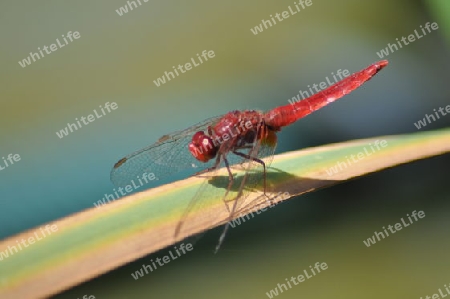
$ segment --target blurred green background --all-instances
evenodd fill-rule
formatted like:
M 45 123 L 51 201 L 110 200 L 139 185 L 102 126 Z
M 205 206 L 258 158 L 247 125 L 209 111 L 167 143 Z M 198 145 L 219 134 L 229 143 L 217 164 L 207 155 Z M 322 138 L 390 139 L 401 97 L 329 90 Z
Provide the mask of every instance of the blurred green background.
M 21 161 L 0 172 L 0 239 L 90 207 L 114 188 L 108 177 L 113 164 L 124 155 L 152 143 L 163 134 L 185 128 L 203 119 L 237 109 L 267 109 L 286 104 L 289 98 L 340 69 L 357 71 L 380 59 L 376 53 L 398 38 L 411 34 L 427 22 L 438 22 L 439 29 L 387 56 L 389 66 L 363 87 L 342 100 L 284 129 L 279 135 L 278 153 L 329 143 L 381 135 L 417 132 L 415 123 L 433 110 L 450 104 L 449 73 L 450 4 L 448 0 L 313 1 L 313 5 L 255 36 L 249 30 L 271 15 L 286 10 L 290 1 L 150 1 L 120 17 L 115 10 L 127 3 L 123 0 L 62 2 L 63 1 L 3 1 L 0 5 L 0 29 L 2 40 L 0 51 L 1 82 L 0 157 L 20 153 Z M 277 298 L 416 298 L 433 294 L 450 282 L 448 174 L 450 159 L 448 155 L 402 166 L 291 200 L 230 231 L 219 254 L 212 254 L 222 228 L 210 231 L 194 245 L 194 251 L 136 281 L 129 275 L 152 259 L 166 255 L 166 249 L 60 294 L 55 298 L 80 298 L 86 294 L 101 298 L 267 298 L 265 293 L 317 262 L 326 262 L 329 267 L 324 273 L 281 294 Z M 369 248 L 362 242 L 384 226 L 395 223 L 414 210 L 425 210 L 426 218 Z M 214 50 L 216 57 L 158 88 L 152 82 L 175 65 L 186 63 L 202 50 Z M 54 133 L 108 101 L 118 103 L 118 110 L 60 139 Z M 80 31 L 81 38 L 24 68 L 17 63 L 41 46 L 49 45 L 68 31 Z M 425 126 L 426 130 L 450 126 L 450 115 Z

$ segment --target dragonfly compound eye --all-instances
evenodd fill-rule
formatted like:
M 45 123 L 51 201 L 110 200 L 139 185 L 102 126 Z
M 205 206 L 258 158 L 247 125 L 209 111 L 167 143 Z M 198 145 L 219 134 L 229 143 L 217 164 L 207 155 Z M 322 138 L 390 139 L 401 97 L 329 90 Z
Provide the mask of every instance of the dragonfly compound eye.
M 199 131 L 193 135 L 191 143 L 189 145 L 189 150 L 194 157 L 198 160 L 202 162 L 206 162 L 215 157 L 217 152 L 217 148 L 214 144 L 213 140 L 209 136 L 205 135 L 203 131 Z

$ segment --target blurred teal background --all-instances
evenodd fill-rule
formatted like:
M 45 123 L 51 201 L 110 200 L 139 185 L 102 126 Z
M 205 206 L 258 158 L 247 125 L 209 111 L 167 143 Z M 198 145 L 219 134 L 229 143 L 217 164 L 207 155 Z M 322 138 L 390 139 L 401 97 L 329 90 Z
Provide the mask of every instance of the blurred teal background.
M 0 238 L 6 237 L 90 207 L 114 188 L 109 179 L 110 168 L 122 156 L 152 143 L 164 134 L 187 127 L 206 118 L 237 109 L 268 109 L 285 104 L 301 90 L 341 69 L 355 72 L 380 59 L 376 53 L 398 38 L 412 34 L 427 22 L 438 22 L 439 29 L 387 56 L 389 66 L 363 87 L 345 98 L 283 130 L 279 135 L 278 153 L 328 143 L 381 135 L 417 132 L 414 123 L 436 109 L 450 104 L 449 74 L 450 6 L 447 0 L 313 1 L 313 5 L 255 36 L 249 30 L 273 13 L 285 11 L 292 1 L 150 1 L 120 17 L 115 10 L 127 3 L 123 1 L 52 1 L 3 1 L 0 5 L 0 31 L 2 38 L 0 53 L 1 80 L 0 157 L 18 153 L 23 160 L 0 172 Z M 281 294 L 278 298 L 417 298 L 431 295 L 450 282 L 448 172 L 450 160 L 448 155 L 399 167 L 291 200 L 230 231 L 219 254 L 212 254 L 221 228 L 208 232 L 195 246 L 193 252 L 136 281 L 129 275 L 151 259 L 166 254 L 163 250 L 60 294 L 55 298 L 80 298 L 86 294 L 101 298 L 267 298 L 265 293 L 317 262 L 326 262 L 330 268 L 318 276 Z M 414 210 L 425 210 L 426 218 L 369 248 L 361 242 L 383 227 L 394 223 Z M 216 57 L 158 88 L 152 82 L 175 65 L 186 63 L 203 50 L 214 50 Z M 85 116 L 108 101 L 118 103 L 117 110 L 61 139 L 55 133 L 77 118 Z M 68 31 L 80 31 L 81 38 L 24 68 L 17 63 L 42 46 L 49 45 Z M 426 126 L 426 130 L 450 126 L 450 115 Z

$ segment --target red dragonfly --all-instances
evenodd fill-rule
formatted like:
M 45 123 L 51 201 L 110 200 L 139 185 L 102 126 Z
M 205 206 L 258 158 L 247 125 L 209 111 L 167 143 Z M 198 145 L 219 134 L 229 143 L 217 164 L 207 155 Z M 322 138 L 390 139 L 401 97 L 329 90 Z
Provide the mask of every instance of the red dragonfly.
M 252 110 L 232 111 L 224 115 L 208 119 L 184 130 L 162 136 L 156 143 L 120 159 L 114 166 L 111 172 L 111 180 L 117 186 L 123 186 L 128 184 L 134 179 L 145 173 L 153 173 L 159 179 L 187 168 L 196 167 L 195 163 L 199 161 L 206 164 L 204 170 L 198 173 L 204 173 L 213 174 L 223 163 L 228 171 L 229 176 L 227 189 L 223 197 L 224 202 L 231 188 L 238 188 L 238 195 L 229 201 L 233 202 L 231 211 L 226 204 L 232 221 L 238 203 L 245 195 L 248 189 L 263 181 L 264 193 L 266 188 L 266 169 L 270 164 L 277 142 L 276 134 L 283 127 L 287 126 L 353 91 L 370 79 L 389 63 L 386 59 L 371 65 L 364 69 L 349 76 L 320 92 L 298 102 L 275 108 L 266 112 Z M 245 174 L 238 186 L 233 186 L 236 180 L 231 171 L 230 166 L 237 163 L 251 165 L 245 169 Z M 175 236 L 178 234 L 190 208 L 197 203 L 202 195 L 197 194 L 190 202 L 188 208 L 176 229 Z M 251 169 L 253 173 L 256 167 L 261 167 L 260 176 L 248 175 Z M 220 247 L 228 227 L 228 222 L 220 238 L 216 250 Z

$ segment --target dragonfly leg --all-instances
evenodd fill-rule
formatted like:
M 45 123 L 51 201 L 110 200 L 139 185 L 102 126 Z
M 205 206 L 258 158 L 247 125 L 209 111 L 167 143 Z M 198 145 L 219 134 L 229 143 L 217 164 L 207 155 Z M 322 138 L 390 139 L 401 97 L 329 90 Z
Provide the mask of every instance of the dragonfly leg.
M 263 181 L 264 195 L 266 195 L 266 166 L 264 162 L 260 159 L 253 157 L 250 156 L 250 155 L 235 151 L 233 151 L 233 153 L 244 158 L 251 160 L 260 164 L 263 166 Z
M 193 176 L 195 176 L 210 172 L 211 171 L 216 170 L 220 164 L 221 160 L 220 162 L 220 155 L 218 155 L 215 162 L 213 166 L 206 169 L 200 171 L 193 174 Z
M 226 166 L 229 176 L 229 180 L 226 192 L 222 199 L 224 202 L 227 209 L 229 213 L 231 212 L 228 206 L 228 202 L 226 199 L 227 196 L 234 182 L 234 178 L 230 169 L 229 163 L 227 159 L 224 157 L 223 156 L 223 160 Z M 230 201 L 232 201 L 231 199 Z
M 227 223 L 225 225 L 224 230 L 223 230 L 218 243 L 215 250 L 215 253 L 217 253 L 222 243 L 229 228 L 231 222 L 236 211 L 237 207 L 238 200 L 239 200 L 243 193 L 243 189 L 245 185 L 247 177 L 249 176 L 245 175 L 241 183 L 239 191 L 236 197 L 236 198 L 233 199 L 234 201 L 232 209 L 230 212 Z M 245 158 L 246 158 L 250 156 L 234 151 L 232 152 L 234 153 Z M 264 172 L 265 170 L 265 166 L 264 162 L 258 159 L 254 161 L 258 160 L 264 167 Z M 228 161 L 225 163 L 228 164 Z
M 233 206 L 231 211 L 229 210 L 230 215 L 228 220 L 223 230 L 218 243 L 215 249 L 215 253 L 217 253 L 224 239 L 237 208 L 237 204 L 239 199 L 242 194 L 243 187 L 244 187 L 247 176 L 245 176 L 241 184 L 240 189 L 237 196 L 231 201 L 234 201 Z M 249 155 L 233 150 L 232 152 L 237 155 L 242 157 L 259 163 L 263 166 L 264 172 L 264 194 L 267 198 L 266 191 L 266 167 L 265 162 L 257 158 L 252 157 Z M 226 197 L 234 180 L 233 179 L 231 172 L 229 168 L 229 164 L 226 158 L 224 156 L 224 161 L 226 165 L 230 175 L 230 182 L 227 189 Z M 227 208 L 228 210 L 228 205 Z

